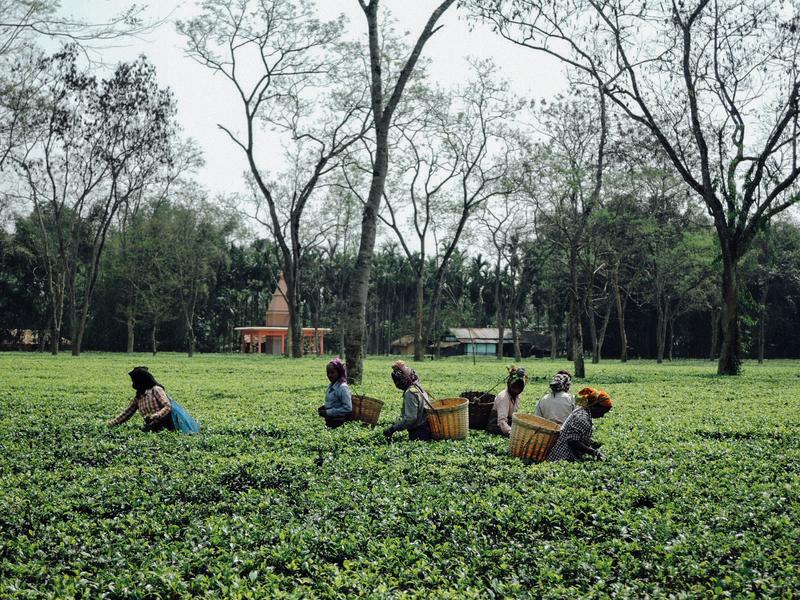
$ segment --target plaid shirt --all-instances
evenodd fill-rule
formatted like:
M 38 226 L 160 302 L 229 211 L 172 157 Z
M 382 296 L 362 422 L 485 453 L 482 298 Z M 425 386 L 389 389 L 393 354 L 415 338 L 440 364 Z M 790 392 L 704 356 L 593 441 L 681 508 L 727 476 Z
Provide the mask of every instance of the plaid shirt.
M 137 394 L 126 409 L 115 418 L 110 424 L 117 425 L 129 420 L 138 410 L 144 418 L 149 416 L 157 419 L 168 415 L 171 411 L 171 403 L 164 389 L 159 386 L 155 386 L 145 391 L 143 394 Z
M 593 423 L 590 411 L 584 407 L 578 407 L 567 418 L 561 428 L 558 440 L 550 451 L 547 461 L 557 461 L 561 460 L 576 461 L 582 457 L 572 449 L 568 442 L 573 441 L 580 441 L 588 445 L 591 441 L 593 430 Z

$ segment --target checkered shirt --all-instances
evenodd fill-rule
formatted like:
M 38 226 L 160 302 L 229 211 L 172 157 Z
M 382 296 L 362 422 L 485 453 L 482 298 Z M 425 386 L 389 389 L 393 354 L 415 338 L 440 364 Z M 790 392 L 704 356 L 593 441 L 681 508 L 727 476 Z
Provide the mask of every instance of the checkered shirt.
M 588 445 L 592 439 L 593 427 L 593 423 L 590 411 L 584 407 L 578 407 L 569 415 L 562 426 L 558 440 L 551 450 L 547 460 L 552 461 L 566 460 L 571 461 L 576 461 L 582 457 L 573 450 L 568 443 L 571 441 L 580 441 Z
M 144 418 L 150 416 L 157 419 L 169 414 L 171 410 L 171 403 L 164 389 L 159 386 L 155 386 L 145 391 L 143 394 L 137 394 L 126 409 L 111 422 L 112 425 L 117 425 L 129 420 L 138 410 Z

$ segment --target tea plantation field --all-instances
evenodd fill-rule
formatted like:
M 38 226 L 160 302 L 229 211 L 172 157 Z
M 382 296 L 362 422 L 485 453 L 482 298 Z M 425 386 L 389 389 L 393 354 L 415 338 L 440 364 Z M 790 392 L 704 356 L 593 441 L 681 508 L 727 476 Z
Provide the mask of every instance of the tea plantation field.
M 0 598 L 366 597 L 439 598 L 499 597 L 592 598 L 800 597 L 800 371 L 798 362 L 747 363 L 741 378 L 718 378 L 708 362 L 592 364 L 586 384 L 607 389 L 615 400 L 614 410 L 597 425 L 596 438 L 604 443 L 605 462 L 527 465 L 507 454 L 508 440 L 474 432 L 466 442 L 408 443 L 400 433 L 389 446 L 380 431 L 352 423 L 328 432 L 316 415 L 326 384 L 323 359 L 288 360 L 274 357 L 86 354 L 82 358 L 0 353 Z M 141 417 L 111 431 L 103 423 L 124 408 L 132 393 L 126 371 L 145 363 L 174 396 L 200 420 L 205 430 L 198 436 L 141 433 Z M 492 386 L 505 373 L 504 362 L 450 359 L 420 364 L 418 370 L 433 395 L 442 397 Z M 387 425 L 400 412 L 400 393 L 390 384 L 390 358 L 369 358 L 363 392 L 388 400 L 381 421 Z M 568 363 L 533 360 L 522 363 L 533 374 L 523 399 L 523 411 L 532 411 L 551 374 Z

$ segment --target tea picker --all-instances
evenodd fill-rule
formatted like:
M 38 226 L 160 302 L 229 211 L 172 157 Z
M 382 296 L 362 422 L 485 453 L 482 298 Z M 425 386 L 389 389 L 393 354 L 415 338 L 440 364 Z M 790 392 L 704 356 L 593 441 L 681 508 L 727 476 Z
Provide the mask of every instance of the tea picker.
M 512 365 L 508 368 L 508 375 L 506 379 L 506 388 L 495 398 L 486 429 L 490 433 L 509 437 L 511 433 L 513 415 L 519 410 L 520 398 L 528 379 L 525 369 Z
M 430 426 L 428 420 L 426 407 L 430 405 L 430 399 L 427 393 L 423 388 L 415 371 L 406 365 L 405 361 L 396 361 L 392 366 L 391 377 L 396 387 L 403 391 L 403 406 L 400 418 L 395 423 L 384 430 L 384 435 L 387 439 L 391 439 L 395 432 L 406 430 L 409 432 L 409 439 L 419 441 L 429 441 L 433 439 Z
M 157 382 L 146 366 L 136 367 L 128 373 L 132 382 L 132 387 L 136 390 L 136 394 L 126 409 L 115 418 L 108 422 L 108 426 L 116 426 L 128 421 L 138 410 L 144 419 L 143 431 L 156 432 L 164 430 L 177 431 L 184 433 L 197 433 L 200 429 L 199 424 L 182 406 L 169 396 L 163 386 Z
M 326 366 L 326 374 L 330 383 L 326 391 L 324 404 L 318 408 L 318 413 L 325 421 L 325 425 L 329 428 L 334 429 L 344 424 L 351 416 L 353 411 L 352 400 L 352 394 L 347 381 L 347 370 L 343 361 L 337 357 L 330 361 Z
M 612 400 L 606 392 L 587 387 L 578 392 L 578 402 L 580 406 L 573 411 L 565 421 L 561 427 L 558 439 L 547 457 L 547 461 L 558 461 L 562 460 L 575 461 L 586 455 L 592 456 L 598 460 L 604 460 L 603 456 L 592 439 L 594 425 L 592 420 L 604 417 L 612 408 Z

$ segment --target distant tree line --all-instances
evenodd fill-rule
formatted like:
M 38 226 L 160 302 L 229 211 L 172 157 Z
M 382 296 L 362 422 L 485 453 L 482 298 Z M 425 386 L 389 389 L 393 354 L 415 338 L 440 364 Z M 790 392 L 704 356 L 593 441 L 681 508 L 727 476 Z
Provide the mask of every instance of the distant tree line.
M 265 310 L 282 269 L 281 252 L 273 240 L 236 241 L 244 225 L 242 217 L 212 208 L 162 200 L 143 204 L 136 219 L 123 228 L 120 219 L 109 234 L 83 342 L 83 349 L 115 351 L 239 352 L 237 326 L 263 324 Z M 650 358 L 665 360 L 682 357 L 718 358 L 720 301 L 714 273 L 720 258 L 714 235 L 702 213 L 657 197 L 637 198 L 623 194 L 608 204 L 589 222 L 589 237 L 600 242 L 581 259 L 579 285 L 586 291 L 581 317 L 587 360 Z M 544 224 L 539 231 L 529 227 L 503 247 L 499 263 L 489 243 L 454 250 L 441 284 L 442 303 L 428 343 L 433 343 L 450 327 L 511 327 L 513 315 L 515 330 L 552 334 L 553 348 L 544 348 L 539 357 L 572 353 L 569 324 L 569 280 L 564 256 Z M 742 265 L 742 332 L 744 357 L 761 358 L 800 357 L 800 315 L 796 300 L 800 295 L 800 227 L 784 219 L 773 223 L 758 239 Z M 0 331 L 4 345 L 12 346 L 23 329 L 35 331 L 42 351 L 50 351 L 52 330 L 46 273 L 37 250 L 35 214 L 16 219 L 13 231 L 0 234 Z M 350 222 L 334 228 L 330 242 L 313 247 L 301 260 L 305 282 L 299 291 L 301 325 L 333 328 L 325 343 L 330 351 L 341 352 L 349 277 L 355 264 L 353 240 L 347 240 Z M 415 331 L 418 273 L 399 245 L 387 237 L 376 252 L 367 305 L 366 353 L 389 354 L 391 341 Z M 423 296 L 433 297 L 439 265 L 434 257 L 425 259 Z M 67 305 L 66 331 L 72 331 L 71 316 L 80 314 Z M 424 352 L 436 354 L 435 343 Z
M 741 1 L 644 6 L 615 1 L 556 4 L 524 0 L 437 2 L 417 37 L 399 33 L 382 15 L 380 0 L 358 1 L 365 18 L 363 39 L 350 39 L 342 19 L 320 21 L 312 4 L 290 0 L 253 1 L 209 0 L 200 6 L 196 17 L 176 24 L 192 58 L 228 83 L 238 100 L 220 129 L 247 163 L 248 194 L 213 199 L 194 180 L 203 156 L 176 126 L 176 105 L 146 57 L 100 70 L 86 59 L 86 39 L 135 33 L 143 26 L 136 10 L 101 26 L 58 20 L 56 4 L 31 4 L 30 13 L 2 4 L 0 11 L 15 27 L 0 29 L 0 88 L 2 263 L 0 306 L 4 340 L 23 329 L 41 332 L 42 347 L 56 354 L 65 339 L 77 355 L 81 349 L 223 351 L 238 349 L 236 325 L 259 324 L 280 272 L 286 279 L 290 321 L 287 355 L 302 356 L 302 326 L 332 326 L 328 347 L 345 354 L 354 379 L 359 379 L 363 353 L 386 353 L 395 337 L 414 335 L 414 358 L 421 361 L 450 326 L 489 326 L 510 330 L 517 356 L 521 332 L 531 329 L 550 334 L 550 355 L 565 353 L 583 377 L 587 360 L 700 356 L 717 360 L 719 374 L 736 374 L 741 356 L 795 356 L 798 229 L 790 209 L 799 200 L 800 15 L 784 7 Z M 495 63 L 471 57 L 469 80 L 446 90 L 431 80 L 424 47 L 440 28 L 441 17 L 455 5 L 468 17 L 487 24 L 511 43 L 561 59 L 571 82 L 563 94 L 534 101 L 517 97 Z M 51 55 L 36 48 L 37 36 L 61 37 L 68 43 Z M 266 169 L 263 155 L 278 146 L 285 152 L 282 170 Z

